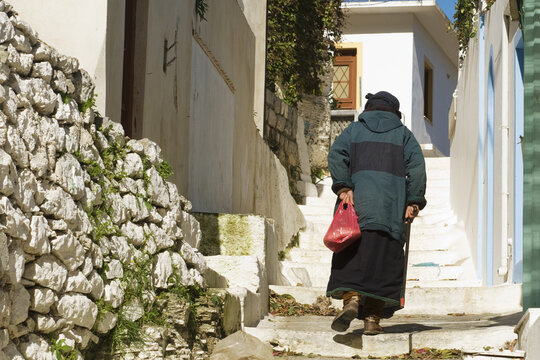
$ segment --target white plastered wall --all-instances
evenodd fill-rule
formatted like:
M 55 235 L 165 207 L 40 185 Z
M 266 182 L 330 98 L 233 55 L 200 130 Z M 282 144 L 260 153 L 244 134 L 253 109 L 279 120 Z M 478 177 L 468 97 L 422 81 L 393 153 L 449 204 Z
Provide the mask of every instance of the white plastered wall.
M 455 133 L 451 142 L 451 199 L 452 207 L 460 220 L 464 223 L 475 263 L 478 267 L 477 259 L 482 259 L 481 270 L 483 282 L 487 282 L 487 273 L 491 273 L 494 285 L 505 282 L 512 269 L 505 273 L 504 269 L 508 263 L 507 256 L 511 254 L 507 245 L 513 231 L 513 199 L 514 159 L 513 134 L 514 104 L 513 97 L 514 69 L 514 47 L 513 40 L 517 26 L 511 24 L 507 33 L 504 16 L 508 1 L 503 0 L 495 3 L 485 17 L 485 38 L 484 47 L 480 48 L 481 41 L 474 39 L 469 42 L 469 49 L 458 82 L 457 116 Z M 494 216 L 493 223 L 493 253 L 487 253 L 487 184 L 488 180 L 487 165 L 487 113 L 488 81 L 490 62 L 490 53 L 493 65 L 494 94 L 493 191 Z M 483 114 L 481 134 L 485 142 L 479 144 L 479 114 Z M 487 259 L 492 259 L 494 267 L 486 269 Z M 481 80 L 483 84 L 483 98 L 479 98 Z M 479 193 L 479 174 L 484 179 Z M 484 52 L 484 62 L 480 65 L 480 52 Z M 483 220 L 480 228 L 478 220 L 480 215 Z M 479 157 L 479 145 L 484 158 Z M 479 162 L 483 160 L 483 165 L 479 171 Z M 483 200 L 479 209 L 479 195 Z M 483 236 L 479 240 L 479 231 Z M 483 80 L 478 78 L 483 73 Z
M 397 14 L 393 15 L 366 16 L 353 15 L 348 19 L 341 46 L 347 49 L 347 43 L 362 43 L 362 73 L 356 75 L 363 78 L 361 86 L 363 96 L 369 92 L 373 93 L 383 90 L 388 91 L 397 97 L 400 102 L 401 112 L 405 115 L 404 124 L 410 128 L 411 124 L 411 106 L 412 100 L 411 87 L 413 51 L 412 15 L 402 15 Z M 357 103 L 357 109 L 362 110 L 366 100 L 362 97 L 361 103 Z
M 419 21 L 415 17 L 414 24 L 414 44 L 413 67 L 412 96 L 412 130 L 420 144 L 432 144 L 446 156 L 450 156 L 450 144 L 448 136 L 448 114 L 452 98 L 457 82 L 457 68 Z M 433 67 L 433 118 L 431 122 L 424 120 L 424 97 L 423 93 L 424 79 L 424 62 L 426 58 Z

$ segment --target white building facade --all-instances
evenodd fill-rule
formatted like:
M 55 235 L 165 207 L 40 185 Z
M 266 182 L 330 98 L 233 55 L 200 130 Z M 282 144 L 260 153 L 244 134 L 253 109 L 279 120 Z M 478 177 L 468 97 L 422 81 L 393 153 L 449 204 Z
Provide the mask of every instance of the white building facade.
M 475 261 L 478 279 L 488 286 L 508 282 L 522 283 L 523 263 L 523 158 L 522 149 L 524 108 L 523 99 L 523 43 L 516 0 L 497 0 L 488 11 L 480 14 L 477 25 L 478 31 L 477 37 L 471 40 L 459 77 L 454 108 L 456 112 L 449 117 L 456 120 L 451 126 L 455 129 L 451 135 L 451 204 L 456 214 L 465 227 L 472 254 Z
M 351 101 L 342 102 L 340 109 L 333 111 L 333 119 L 361 112 L 365 103 L 365 95 L 382 90 L 389 91 L 399 99 L 404 123 L 412 130 L 419 142 L 426 149 L 436 148 L 435 152 L 447 156 L 451 153 L 448 135 L 448 113 L 457 80 L 458 68 L 458 47 L 455 33 L 448 30 L 449 20 L 434 0 L 426 1 L 344 1 L 344 7 L 347 18 L 340 47 L 340 55 L 355 57 L 355 67 L 346 90 L 339 84 L 343 71 L 335 71 L 333 96 L 340 101 L 348 95 Z M 335 66 L 344 66 L 338 55 Z

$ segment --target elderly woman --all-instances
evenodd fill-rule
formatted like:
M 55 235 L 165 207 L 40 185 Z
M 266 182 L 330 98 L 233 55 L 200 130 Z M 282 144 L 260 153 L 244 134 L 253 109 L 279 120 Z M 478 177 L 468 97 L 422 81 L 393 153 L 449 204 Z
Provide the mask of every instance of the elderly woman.
M 362 234 L 360 239 L 342 251 L 333 255 L 331 274 L 327 289 L 327 296 L 343 300 L 343 310 L 333 319 L 332 330 L 346 331 L 354 318 L 364 319 L 364 335 L 375 335 L 383 332 L 378 320 L 391 317 L 395 311 L 401 308 L 404 289 L 404 251 L 406 222 L 411 222 L 426 205 L 425 194 L 426 178 L 424 158 L 419 145 L 411 131 L 401 123 L 398 99 L 388 92 L 380 91 L 374 95 L 368 94 L 364 112 L 359 115 L 358 122 L 351 123 L 336 140 L 330 150 L 328 157 L 329 168 L 333 179 L 333 190 L 344 204 L 349 203 L 354 205 Z

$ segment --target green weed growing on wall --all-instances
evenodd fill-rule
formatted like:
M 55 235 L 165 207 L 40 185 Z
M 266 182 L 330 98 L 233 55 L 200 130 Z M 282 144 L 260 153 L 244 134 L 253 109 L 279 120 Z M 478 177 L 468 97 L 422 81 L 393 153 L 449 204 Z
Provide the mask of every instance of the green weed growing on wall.
M 476 22 L 480 11 L 488 11 L 495 2 L 495 0 L 487 0 L 485 9 L 481 9 L 481 0 L 457 0 L 455 8 L 455 13 L 453 17 L 453 27 L 457 34 L 460 52 L 460 60 L 462 62 L 468 49 L 469 40 L 473 38 L 477 35 L 477 27 Z
M 341 0 L 268 0 L 267 68 L 266 75 L 266 87 L 274 91 L 277 83 L 280 87 L 285 101 L 289 104 L 295 106 L 302 98 L 302 94 L 310 94 L 321 95 L 322 82 L 321 77 L 325 72 L 328 62 L 332 60 L 336 42 L 339 41 L 342 31 L 344 16 L 341 6 Z

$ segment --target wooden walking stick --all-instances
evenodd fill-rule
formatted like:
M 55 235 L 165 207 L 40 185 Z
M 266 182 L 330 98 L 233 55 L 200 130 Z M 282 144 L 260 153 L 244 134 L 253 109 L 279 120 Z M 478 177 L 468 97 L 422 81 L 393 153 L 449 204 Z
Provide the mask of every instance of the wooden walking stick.
M 405 259 L 404 264 L 404 273 L 402 289 L 400 301 L 400 306 L 403 308 L 405 304 L 405 295 L 407 276 L 408 261 L 409 249 L 410 234 L 411 228 L 411 223 L 413 222 L 407 222 L 406 227 L 406 238 L 404 256 Z

